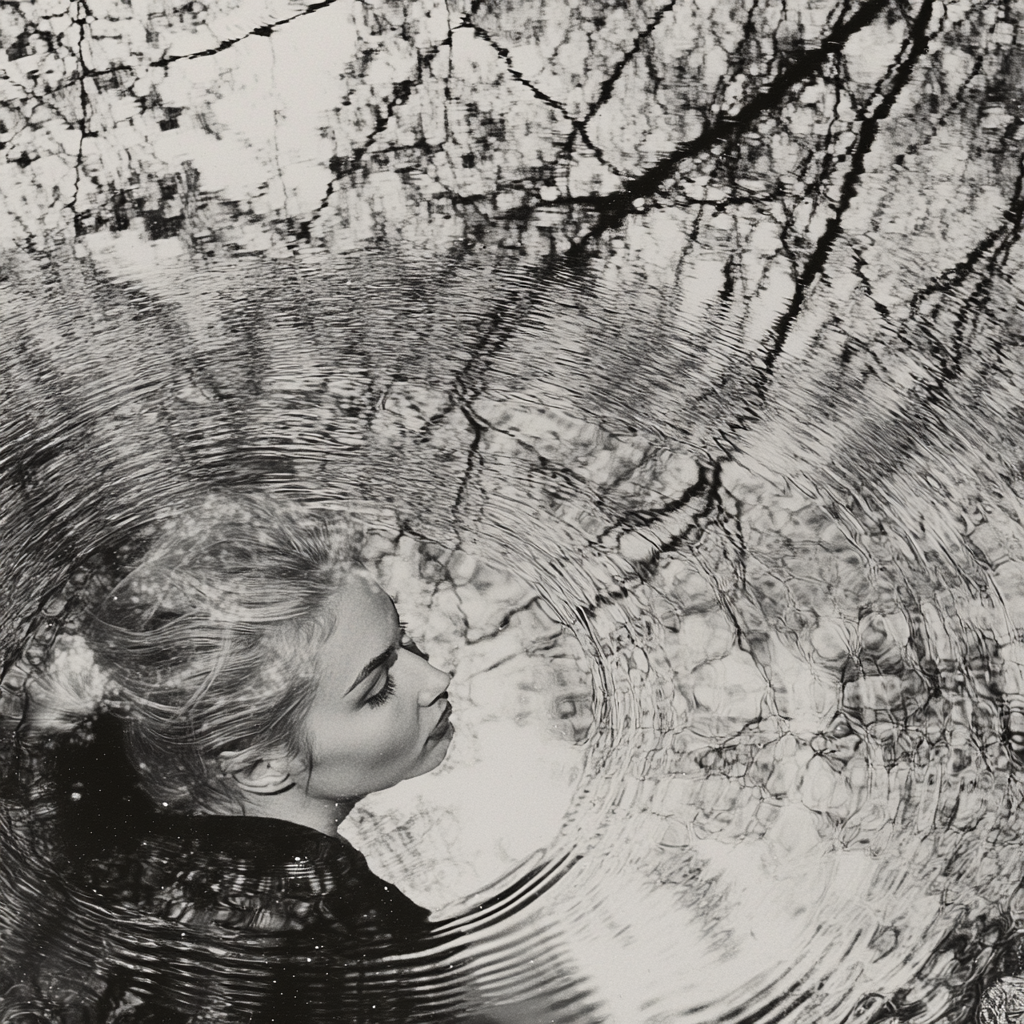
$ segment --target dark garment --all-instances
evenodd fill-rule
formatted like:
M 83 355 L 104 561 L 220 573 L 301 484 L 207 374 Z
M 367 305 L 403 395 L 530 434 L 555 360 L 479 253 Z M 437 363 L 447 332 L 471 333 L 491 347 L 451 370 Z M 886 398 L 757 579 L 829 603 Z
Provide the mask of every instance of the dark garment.
M 302 1024 L 321 1021 L 381 1024 L 441 1019 L 426 1006 L 416 983 L 430 972 L 428 913 L 371 872 L 363 856 L 348 843 L 282 820 L 253 818 L 166 816 L 60 879 L 62 913 L 41 918 L 30 936 L 23 929 L 18 954 L 27 984 L 8 985 L 8 1004 L 28 991 L 37 1002 L 74 1008 L 74 1012 L 27 1018 L 126 1024 Z
M 511 974 L 495 956 L 493 928 L 543 891 L 531 873 L 509 889 L 491 896 L 461 918 L 431 926 L 427 912 L 371 872 L 363 856 L 344 841 L 277 819 L 157 815 L 135 781 L 116 721 L 101 718 L 68 735 L 44 738 L 33 747 L 0 743 L 0 763 L 7 751 L 10 799 L 0 798 L 0 1024 L 410 1024 L 580 1022 L 601 1019 L 575 999 L 565 1002 L 574 969 L 559 953 L 530 954 Z M 471 946 L 467 937 L 483 925 L 491 930 L 490 949 Z M 517 941 L 533 942 L 520 928 Z
M 391 951 L 423 939 L 429 913 L 371 872 L 364 857 L 346 841 L 280 819 L 224 816 L 160 817 L 139 837 L 84 867 L 82 884 L 102 898 L 196 931 L 254 933 L 268 935 L 299 931 L 348 948 L 357 956 L 365 956 L 381 946 Z

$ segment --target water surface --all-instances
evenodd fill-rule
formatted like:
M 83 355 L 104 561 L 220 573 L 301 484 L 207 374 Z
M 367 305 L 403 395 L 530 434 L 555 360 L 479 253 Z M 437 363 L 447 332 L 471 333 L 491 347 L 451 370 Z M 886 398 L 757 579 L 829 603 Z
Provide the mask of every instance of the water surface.
M 84 559 L 180 498 L 223 483 L 273 487 L 361 518 L 377 536 L 373 566 L 437 661 L 453 671 L 460 737 L 442 771 L 366 801 L 345 828 L 377 870 L 445 918 L 460 920 L 479 890 L 523 880 L 508 911 L 468 918 L 478 985 L 497 1008 L 539 991 L 568 1021 L 968 1020 L 1001 971 L 1020 916 L 1020 751 L 1024 706 L 1019 244 L 1022 208 L 1019 4 L 855 4 L 344 4 L 4 10 L 3 219 L 3 580 L 8 702 L 68 653 L 52 640 Z

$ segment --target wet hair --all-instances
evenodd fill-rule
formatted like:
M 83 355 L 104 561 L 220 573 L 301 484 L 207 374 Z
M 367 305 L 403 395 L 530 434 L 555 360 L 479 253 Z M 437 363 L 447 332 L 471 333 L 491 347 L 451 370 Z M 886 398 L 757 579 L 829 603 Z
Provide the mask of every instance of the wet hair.
M 186 812 L 220 809 L 239 798 L 233 776 L 251 770 L 271 749 L 309 760 L 310 750 L 303 723 L 316 691 L 316 656 L 335 626 L 334 599 L 357 564 L 358 537 L 352 526 L 271 495 L 216 495 L 159 530 L 139 562 L 84 618 L 84 631 L 97 663 L 116 686 L 110 704 L 123 720 L 126 746 L 145 790 L 159 809 Z

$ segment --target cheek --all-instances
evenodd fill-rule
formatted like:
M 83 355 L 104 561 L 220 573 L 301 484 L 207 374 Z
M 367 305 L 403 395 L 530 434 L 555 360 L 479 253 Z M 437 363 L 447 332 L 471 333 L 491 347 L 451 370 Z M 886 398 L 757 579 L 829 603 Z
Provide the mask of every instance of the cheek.
M 314 764 L 324 769 L 357 772 L 383 771 L 399 762 L 406 762 L 418 753 L 421 744 L 418 718 L 407 710 L 383 708 L 368 710 L 349 719 L 344 728 L 329 742 L 318 744 L 314 749 L 320 752 L 320 757 L 314 757 Z
M 418 751 L 420 744 L 420 733 L 418 717 L 414 714 L 407 711 L 401 714 L 397 708 L 387 721 L 380 724 L 378 735 L 379 748 L 384 756 L 394 758 L 407 758 Z

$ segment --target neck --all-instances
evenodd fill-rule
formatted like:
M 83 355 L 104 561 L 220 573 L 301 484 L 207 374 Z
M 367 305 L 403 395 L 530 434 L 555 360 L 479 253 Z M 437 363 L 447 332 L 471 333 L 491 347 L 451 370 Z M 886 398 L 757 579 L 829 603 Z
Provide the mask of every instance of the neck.
M 296 786 L 284 792 L 271 795 L 244 793 L 239 804 L 226 812 L 249 817 L 261 817 L 285 820 L 310 828 L 332 837 L 336 837 L 340 823 L 345 819 L 357 802 L 358 797 L 340 801 L 323 801 L 310 798 Z

